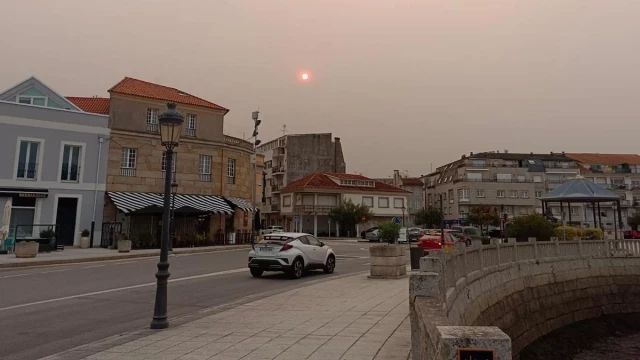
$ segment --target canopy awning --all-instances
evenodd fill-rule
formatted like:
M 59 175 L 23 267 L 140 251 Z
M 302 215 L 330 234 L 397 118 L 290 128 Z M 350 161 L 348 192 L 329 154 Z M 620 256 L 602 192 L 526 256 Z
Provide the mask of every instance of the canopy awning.
M 619 196 L 586 179 L 581 176 L 576 176 L 576 178 L 568 181 L 549 193 L 541 197 L 540 200 L 544 202 L 603 202 L 616 201 L 621 200 Z
M 163 195 L 156 193 L 109 192 L 108 192 L 107 193 L 118 209 L 125 213 L 130 213 L 149 208 L 157 208 L 162 209 L 163 205 Z M 222 197 L 210 195 L 195 195 L 175 194 L 175 209 L 178 210 L 182 208 L 189 208 L 208 213 L 223 214 L 232 215 L 233 211 L 230 206 L 226 203 Z
M 253 212 L 255 209 L 250 202 L 247 201 L 241 198 L 233 197 L 226 197 L 224 198 L 234 206 L 246 212 Z

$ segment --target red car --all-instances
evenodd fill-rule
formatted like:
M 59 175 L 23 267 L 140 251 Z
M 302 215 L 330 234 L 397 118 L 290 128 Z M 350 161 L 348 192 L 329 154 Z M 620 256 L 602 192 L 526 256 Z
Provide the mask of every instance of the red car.
M 625 238 L 630 239 L 640 239 L 640 231 L 634 230 L 629 231 L 625 232 Z
M 426 250 L 438 250 L 442 249 L 441 236 L 440 234 L 426 234 L 421 237 L 418 242 L 418 246 Z M 444 238 L 445 245 L 452 247 L 454 247 L 456 242 L 457 242 L 457 238 L 451 234 L 445 233 Z

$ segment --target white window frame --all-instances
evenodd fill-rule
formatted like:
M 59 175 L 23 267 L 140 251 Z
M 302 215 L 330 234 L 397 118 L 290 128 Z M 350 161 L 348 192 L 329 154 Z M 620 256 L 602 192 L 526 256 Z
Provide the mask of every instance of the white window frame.
M 453 189 L 449 189 L 448 192 L 449 198 L 449 202 L 450 204 L 454 203 L 454 193 Z
M 172 172 L 173 176 L 172 178 L 172 182 L 176 182 L 177 173 L 176 169 L 177 157 L 177 153 L 173 151 Z M 162 156 L 161 164 L 161 168 L 163 175 L 163 179 L 165 175 L 166 177 L 166 151 L 163 151 Z
M 510 196 L 508 197 L 513 198 L 518 198 L 518 194 L 519 195 L 517 190 L 510 190 Z M 515 195 L 514 197 L 514 193 L 515 191 Z
M 363 196 L 362 199 L 362 205 L 371 208 L 375 207 L 374 206 L 374 197 L 370 196 Z M 365 200 L 370 200 L 370 204 L 367 204 Z
M 497 190 L 496 195 L 497 198 L 505 198 L 506 196 L 506 191 L 504 190 Z
M 459 196 L 459 200 L 469 200 L 469 189 L 460 189 Z
M 282 199 L 283 207 L 290 207 L 292 203 L 291 195 L 284 195 Z
M 211 181 L 211 173 L 212 161 L 212 157 L 211 155 L 201 154 L 199 160 L 199 173 L 200 181 L 212 182 Z M 207 162 L 208 159 L 208 164 Z
M 542 177 L 539 175 L 534 175 L 533 178 L 533 182 L 536 183 L 542 183 Z
M 520 193 L 521 198 L 528 199 L 529 197 L 529 191 L 527 190 L 522 190 Z
M 33 225 L 34 224 L 39 224 L 40 222 L 41 211 L 42 205 L 42 200 L 44 199 L 35 199 L 35 205 L 34 207 L 22 206 L 14 206 L 13 203 L 13 199 L 8 197 L 7 201 L 11 203 L 11 209 L 34 209 Z M 9 226 L 9 231 L 11 231 L 10 224 L 10 223 L 6 225 Z M 35 236 L 32 231 L 32 237 L 34 237 Z M 54 213 L 54 215 L 57 211 L 57 209 Z
M 542 191 L 535 191 L 535 198 L 539 198 L 542 197 L 543 193 Z
M 236 159 L 231 158 L 227 158 L 227 184 L 235 184 L 235 177 L 236 163 Z
M 132 148 L 122 147 L 121 150 L 120 163 L 120 167 L 121 171 L 120 172 L 121 176 L 135 176 L 137 165 L 137 158 L 138 160 L 137 152 L 138 148 Z M 123 154 L 125 150 L 128 150 L 127 155 L 127 159 L 126 164 L 128 166 L 123 166 Z M 131 161 L 131 151 L 129 150 L 134 150 L 135 155 L 134 157 L 134 161 L 133 168 L 129 165 Z M 122 175 L 125 173 L 122 169 L 128 169 L 133 171 L 127 171 L 127 173 L 133 173 L 133 175 Z
M 159 124 L 158 120 L 159 112 L 160 112 L 158 108 L 147 107 L 146 118 L 146 131 L 149 132 L 154 132 L 159 131 Z M 150 128 L 149 124 L 150 125 L 155 125 L 155 130 L 151 129 L 153 126 Z
M 86 143 L 74 142 L 62 141 L 61 143 L 59 160 L 58 173 L 58 177 L 57 175 L 58 182 L 73 183 L 83 183 L 83 177 L 85 162 L 85 157 Z M 64 161 L 64 149 L 66 145 L 80 147 L 80 152 L 78 162 L 79 167 L 78 172 L 79 172 L 77 181 L 69 180 L 62 180 L 62 168 Z
M 389 208 L 389 198 L 387 197 L 378 197 L 378 208 Z M 386 206 L 382 206 L 381 203 L 382 200 L 386 200 Z
M 393 201 L 394 201 L 393 206 L 394 204 L 394 208 L 399 209 L 403 208 L 405 204 L 404 203 L 404 198 L 394 198 Z M 400 201 L 400 205 L 398 207 L 398 201 Z
M 195 137 L 197 122 L 197 115 L 188 113 L 187 118 L 185 124 L 185 136 L 194 137 Z
M 17 94 L 16 97 L 16 102 L 23 105 L 42 106 L 48 106 L 48 96 L 37 96 L 25 95 Z M 34 99 L 44 99 L 46 104 L 42 105 L 35 105 L 33 102 Z M 20 98 L 26 98 L 30 99 L 30 103 L 29 104 L 21 103 L 20 102 Z
M 572 216 L 575 215 L 579 215 L 578 207 L 574 206 L 570 206 L 570 213 Z
M 17 137 L 15 156 L 14 161 L 13 180 L 18 181 L 37 181 L 41 178 L 42 170 L 43 157 L 45 145 L 45 140 L 41 138 Z M 17 178 L 17 172 L 19 165 L 20 145 L 22 141 L 33 142 L 39 142 L 38 151 L 37 162 L 38 162 L 36 171 L 37 171 L 35 179 L 23 178 Z
M 476 192 L 476 197 L 479 198 L 485 198 L 485 190 L 483 189 L 477 189 Z

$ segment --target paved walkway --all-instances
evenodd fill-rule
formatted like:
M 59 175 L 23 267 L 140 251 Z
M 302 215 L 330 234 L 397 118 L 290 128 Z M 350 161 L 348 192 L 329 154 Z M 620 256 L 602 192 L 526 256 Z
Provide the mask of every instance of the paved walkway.
M 410 348 L 410 325 L 408 315 L 408 280 L 372 280 L 360 274 L 328 281 L 276 295 L 220 312 L 180 326 L 162 331 L 144 330 L 125 338 L 115 337 L 45 358 L 49 360 L 98 359 L 138 360 L 142 359 L 165 360 L 264 360 L 268 359 L 285 360 L 408 360 Z
M 39 253 L 35 258 L 16 258 L 14 254 L 4 254 L 0 255 L 0 268 L 30 266 L 99 261 L 129 258 L 151 257 L 159 255 L 160 249 L 133 250 L 128 253 L 120 253 L 116 250 L 100 248 L 92 248 L 84 249 L 72 247 L 66 247 L 64 251 L 56 251 L 48 253 Z M 250 249 L 251 245 L 226 245 L 224 246 L 216 246 L 189 248 L 175 248 L 172 253 L 178 254 L 199 253 L 220 251 L 238 249 Z

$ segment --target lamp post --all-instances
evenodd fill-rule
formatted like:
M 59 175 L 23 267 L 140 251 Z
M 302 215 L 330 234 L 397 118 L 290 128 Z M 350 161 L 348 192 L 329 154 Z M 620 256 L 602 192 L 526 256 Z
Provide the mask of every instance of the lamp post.
M 171 184 L 172 201 L 171 208 L 170 235 L 169 251 L 173 251 L 173 242 L 175 238 L 175 198 L 177 191 L 178 187 L 178 183 L 173 178 L 173 182 Z
M 170 222 L 170 208 L 172 176 L 165 176 L 165 180 L 162 223 L 161 246 L 160 259 L 157 265 L 158 270 L 156 274 L 157 284 L 154 310 L 153 319 L 150 325 L 150 329 L 164 329 L 168 327 L 169 323 L 167 317 L 167 285 L 170 274 L 168 270 L 169 266 L 168 257 Z M 184 119 L 182 115 L 176 111 L 176 105 L 172 103 L 167 104 L 168 110 L 159 115 L 158 120 L 160 130 L 161 144 L 165 146 L 166 150 L 166 169 L 172 170 L 173 149 L 178 146 L 182 130 L 182 126 Z
M 259 111 L 253 111 L 252 114 L 252 119 L 254 122 L 254 130 L 252 138 L 254 139 L 253 150 L 253 162 L 252 183 L 252 204 L 253 208 L 251 224 L 251 244 L 253 245 L 257 236 L 256 230 L 260 230 L 255 227 L 257 211 L 256 200 L 256 193 L 257 181 L 256 177 L 257 159 L 257 147 L 261 142 L 258 138 L 258 127 L 262 121 L 259 118 Z

